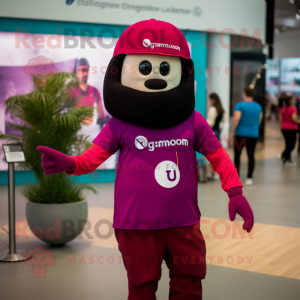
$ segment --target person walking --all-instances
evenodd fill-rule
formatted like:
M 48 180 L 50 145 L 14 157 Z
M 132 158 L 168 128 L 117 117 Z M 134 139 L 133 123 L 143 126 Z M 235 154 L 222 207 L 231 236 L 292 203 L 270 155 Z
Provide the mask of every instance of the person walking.
M 282 132 L 285 140 L 285 149 L 282 154 L 281 157 L 284 165 L 289 166 L 296 166 L 296 162 L 291 161 L 291 153 L 295 147 L 296 141 L 296 137 L 298 129 L 298 125 L 300 122 L 297 117 L 297 108 L 293 105 L 294 101 L 294 96 L 288 96 L 285 100 L 285 106 L 280 109 L 280 114 L 279 118 Z
M 222 105 L 221 101 L 219 97 L 216 93 L 211 93 L 209 97 L 210 105 L 207 116 L 207 123 L 209 124 L 217 138 L 220 142 L 220 137 L 223 126 L 225 122 L 225 112 L 222 106 Z M 208 179 L 215 180 L 219 179 L 218 178 L 218 177 L 215 173 L 211 165 L 210 164 L 210 169 L 211 177 L 208 177 Z
M 261 106 L 257 103 L 253 101 L 254 91 L 249 86 L 244 89 L 243 97 L 244 101 L 237 103 L 235 107 L 233 121 L 230 135 L 230 139 L 234 138 L 234 161 L 238 174 L 240 170 L 240 157 L 243 147 L 245 146 L 247 150 L 248 160 L 248 171 L 247 178 L 245 184 L 248 185 L 252 185 L 253 181 L 252 177 L 255 165 L 255 160 L 254 156 L 255 150 L 256 145 L 259 134 L 259 125 L 262 119 L 262 110 Z

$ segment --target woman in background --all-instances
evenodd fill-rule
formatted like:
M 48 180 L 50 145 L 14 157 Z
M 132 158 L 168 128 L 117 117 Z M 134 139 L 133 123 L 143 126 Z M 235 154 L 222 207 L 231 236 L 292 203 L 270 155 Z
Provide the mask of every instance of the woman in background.
M 211 105 L 208 111 L 207 121 L 210 126 L 214 132 L 219 141 L 222 128 L 223 123 L 224 125 L 225 119 L 225 112 L 222 106 L 219 96 L 215 93 L 211 93 L 209 97 L 210 103 Z
M 234 143 L 234 150 L 235 156 L 234 160 L 236 168 L 238 173 L 240 173 L 240 157 L 243 147 L 245 146 L 247 150 L 248 160 L 248 173 L 245 185 L 252 185 L 253 183 L 252 177 L 255 165 L 255 158 L 254 156 L 256 144 L 259 136 L 259 125 L 262 119 L 262 110 L 261 106 L 257 103 L 253 101 L 254 91 L 249 87 L 245 87 L 243 95 L 243 101 L 236 104 L 234 113 L 232 126 L 230 136 L 230 140 L 235 136 Z
M 296 141 L 296 136 L 298 129 L 298 125 L 300 122 L 297 117 L 297 108 L 293 105 L 294 101 L 294 96 L 290 96 L 285 99 L 285 106 L 280 109 L 280 114 L 279 118 L 282 132 L 285 140 L 285 149 L 283 152 L 281 157 L 284 165 L 289 166 L 296 166 L 296 162 L 291 161 L 291 153 L 295 147 Z
M 219 96 L 215 93 L 211 93 L 209 97 L 210 103 L 210 107 L 208 111 L 207 120 L 208 123 L 212 129 L 218 139 L 219 141 L 222 128 L 225 122 L 225 112 L 222 106 Z M 210 165 L 211 173 L 211 177 L 208 178 L 211 180 L 218 179 L 212 167 Z

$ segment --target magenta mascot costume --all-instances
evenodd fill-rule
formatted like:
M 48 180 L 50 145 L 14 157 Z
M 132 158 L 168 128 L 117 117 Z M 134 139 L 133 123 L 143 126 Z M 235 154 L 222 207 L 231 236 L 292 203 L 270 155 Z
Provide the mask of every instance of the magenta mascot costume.
M 161 265 L 164 259 L 169 269 L 170 281 L 169 299 L 178 299 L 183 300 L 202 299 L 202 281 L 206 276 L 205 243 L 200 228 L 200 213 L 197 196 L 197 168 L 195 151 L 202 153 L 209 161 L 220 176 L 222 188 L 229 196 L 229 217 L 232 222 L 237 212 L 244 220 L 243 229 L 250 233 L 254 220 L 252 209 L 242 193 L 242 185 L 232 161 L 201 114 L 195 110 L 194 77 L 194 68 L 187 41 L 179 29 L 169 23 L 152 19 L 139 22 L 127 28 L 118 40 L 104 79 L 104 100 L 107 111 L 113 116 L 101 132 L 93 141 L 93 145 L 80 155 L 70 157 L 60 152 L 40 145 L 38 149 L 42 154 L 42 165 L 47 175 L 63 172 L 69 174 L 80 175 L 92 172 L 102 163 L 119 149 L 120 153 L 116 179 L 113 226 L 128 278 L 129 300 L 154 300 L 161 274 Z

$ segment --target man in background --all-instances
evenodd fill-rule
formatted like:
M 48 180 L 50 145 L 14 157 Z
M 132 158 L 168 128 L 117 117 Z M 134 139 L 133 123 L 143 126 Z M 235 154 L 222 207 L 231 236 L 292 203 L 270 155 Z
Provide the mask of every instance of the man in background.
M 107 122 L 109 118 L 105 116 L 105 110 L 104 112 L 103 102 L 98 89 L 92 86 L 87 84 L 89 73 L 89 62 L 84 58 L 82 58 L 77 61 L 76 70 L 76 74 L 80 82 L 79 87 L 75 88 L 73 92 L 75 97 L 76 97 L 78 102 L 78 106 L 87 106 L 94 107 L 95 102 L 98 111 L 98 115 L 97 124 L 99 124 L 101 130 L 103 126 Z M 93 123 L 93 118 L 89 118 L 84 122 L 89 125 Z

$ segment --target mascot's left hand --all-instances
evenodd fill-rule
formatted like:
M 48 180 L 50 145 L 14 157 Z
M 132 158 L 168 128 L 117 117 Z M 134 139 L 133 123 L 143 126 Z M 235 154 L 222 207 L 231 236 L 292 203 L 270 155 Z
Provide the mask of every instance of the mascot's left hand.
M 237 213 L 242 217 L 244 221 L 243 228 L 245 231 L 246 229 L 248 233 L 252 230 L 254 223 L 254 217 L 253 212 L 249 203 L 245 197 L 243 196 L 241 187 L 237 187 L 233 188 L 228 191 L 228 195 L 230 199 L 228 207 L 230 220 L 234 222 Z

